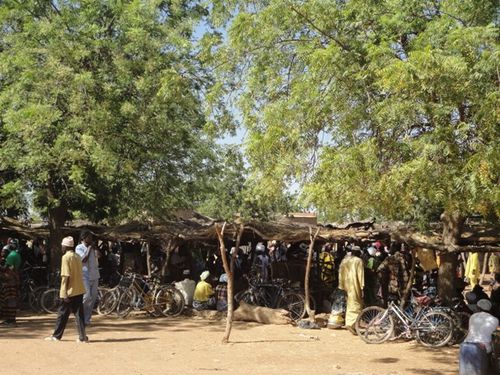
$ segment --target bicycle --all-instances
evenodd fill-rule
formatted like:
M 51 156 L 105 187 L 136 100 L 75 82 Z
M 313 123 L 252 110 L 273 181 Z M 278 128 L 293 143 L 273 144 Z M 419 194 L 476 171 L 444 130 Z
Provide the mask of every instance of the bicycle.
M 28 303 L 28 305 L 33 312 L 38 313 L 42 311 L 40 304 L 40 298 L 42 293 L 47 290 L 47 286 L 38 286 L 35 281 L 33 274 L 39 271 L 45 271 L 47 267 L 39 266 L 33 266 L 27 262 L 25 265 L 26 267 L 22 271 L 22 279 L 20 299 L 21 302 Z
M 130 288 L 132 278 L 130 274 L 121 275 L 119 282 L 114 288 L 109 289 L 104 293 L 100 299 L 97 307 L 97 311 L 99 315 L 108 315 L 114 312 L 118 303 L 118 301 L 123 293 Z
M 472 314 L 463 300 L 459 298 L 454 298 L 452 306 L 439 306 L 434 307 L 434 310 L 441 311 L 449 315 L 453 320 L 454 327 L 453 328 L 453 334 L 451 339 L 449 343 L 451 345 L 461 344 L 465 339 L 468 333 L 469 323 L 469 319 Z
M 158 276 L 154 275 L 151 279 L 155 285 L 155 291 L 153 296 L 155 305 L 156 305 L 164 316 L 177 316 L 182 312 L 185 306 L 185 301 L 181 292 L 172 285 L 160 285 Z M 97 309 L 98 314 L 103 315 L 109 315 L 116 311 L 119 301 L 123 294 L 130 290 L 135 277 L 136 283 L 138 278 L 149 286 L 149 285 L 143 276 L 127 273 L 121 276 L 120 280 L 117 286 L 105 292 L 99 302 Z
M 424 346 L 435 348 L 446 345 L 451 339 L 453 334 L 453 319 L 447 314 L 441 311 L 435 310 L 426 306 L 421 306 L 415 311 L 415 315 L 403 310 L 392 300 L 387 309 L 376 306 L 367 307 L 361 312 L 356 321 L 355 326 L 356 331 L 360 338 L 367 343 L 374 344 L 382 343 L 392 338 L 396 339 L 400 337 L 414 338 Z M 398 335 L 394 335 L 396 326 L 395 321 L 398 325 L 399 330 L 401 331 Z
M 170 315 L 179 314 L 182 310 L 184 306 L 184 299 L 181 292 L 170 286 L 162 286 L 159 281 L 159 277 L 153 276 L 149 281 L 143 276 L 136 274 L 132 274 L 129 288 L 122 293 L 116 306 L 116 312 L 119 317 L 124 318 L 133 310 L 143 310 L 155 317 L 162 315 L 166 316 Z
M 290 312 L 291 318 L 295 321 L 302 319 L 306 315 L 305 302 L 305 296 L 300 292 L 292 289 L 288 287 L 288 282 L 284 280 L 277 280 L 273 283 L 259 283 L 253 279 L 249 279 L 249 288 L 238 295 L 235 298 L 237 302 L 243 301 L 249 304 L 272 308 L 281 308 Z
M 49 281 L 47 286 L 43 286 L 44 290 L 40 289 L 40 305 L 43 311 L 50 314 L 55 314 L 58 310 L 61 304 L 62 304 L 62 300 L 59 296 L 60 290 L 60 271 L 55 271 L 57 272 L 49 274 Z M 50 286 L 53 285 L 53 287 Z

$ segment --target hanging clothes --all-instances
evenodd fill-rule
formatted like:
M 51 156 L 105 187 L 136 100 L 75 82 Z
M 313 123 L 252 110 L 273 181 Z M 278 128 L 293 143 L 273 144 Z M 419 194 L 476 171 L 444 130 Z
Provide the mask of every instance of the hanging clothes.
M 479 253 L 469 253 L 469 256 L 467 260 L 465 271 L 465 277 L 467 278 L 471 288 L 473 288 L 478 284 L 480 276 L 479 255 Z

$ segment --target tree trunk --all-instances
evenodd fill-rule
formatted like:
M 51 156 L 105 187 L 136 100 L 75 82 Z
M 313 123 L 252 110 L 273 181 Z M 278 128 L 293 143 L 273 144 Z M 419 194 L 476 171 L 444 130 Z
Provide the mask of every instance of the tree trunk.
M 68 212 L 66 206 L 61 206 L 51 207 L 49 205 L 48 212 L 49 236 L 50 260 L 50 266 L 52 272 L 56 272 L 60 267 L 62 254 L 61 251 L 61 243 L 63 236 L 62 228 L 64 225 Z M 78 238 L 74 238 L 75 246 L 78 242 Z
M 305 287 L 305 304 L 307 315 L 308 313 L 309 320 L 314 321 L 315 317 L 315 311 L 311 309 L 310 304 L 310 286 L 309 288 L 310 273 L 312 262 L 312 257 L 314 246 L 315 241 L 318 234 L 319 234 L 320 228 L 317 229 L 314 235 L 312 233 L 312 228 L 309 226 L 310 243 L 308 251 L 308 255 L 305 274 L 304 289 Z
M 440 216 L 443 223 L 443 244 L 447 251 L 440 256 L 441 261 L 438 273 L 438 290 L 441 301 L 445 304 L 451 304 L 453 298 L 456 297 L 457 292 L 456 283 L 456 272 L 458 263 L 457 254 L 453 252 L 458 245 L 459 247 L 459 242 L 464 222 L 463 218 L 458 211 L 453 212 L 445 212 Z
M 173 239 L 169 239 L 164 248 L 165 250 L 166 257 L 161 269 L 161 277 L 162 281 L 164 281 L 166 276 L 167 276 L 168 270 L 168 266 L 172 251 L 175 249 L 175 245 L 176 243 Z
M 220 245 L 220 249 L 223 262 L 224 269 L 226 273 L 228 278 L 227 287 L 227 303 L 228 301 L 227 312 L 226 325 L 224 335 L 222 339 L 222 343 L 228 343 L 232 327 L 234 308 L 234 271 L 235 263 L 239 250 L 241 239 L 244 230 L 244 226 L 242 223 L 237 231 L 235 249 L 235 252 L 231 256 L 231 260 L 229 266 L 228 265 L 226 250 L 224 244 L 223 237 L 224 225 L 220 232 L 216 229 Z
M 413 283 L 414 276 L 415 272 L 416 262 L 416 252 L 415 248 L 412 248 L 411 252 L 412 258 L 411 268 L 409 277 L 408 282 L 403 295 L 401 299 L 400 306 L 402 308 L 404 308 L 410 294 Z

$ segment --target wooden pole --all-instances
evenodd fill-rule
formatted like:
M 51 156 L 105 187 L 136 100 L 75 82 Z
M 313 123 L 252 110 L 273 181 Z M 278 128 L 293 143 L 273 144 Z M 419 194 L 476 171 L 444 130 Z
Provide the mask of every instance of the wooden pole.
M 317 228 L 316 232 L 313 236 L 312 231 L 312 227 L 309 227 L 310 243 L 308 251 L 308 255 L 306 267 L 304 286 L 305 288 L 305 304 L 307 315 L 308 313 L 309 320 L 314 321 L 315 317 L 315 311 L 311 309 L 310 304 L 310 288 L 309 286 L 310 272 L 312 261 L 312 256 L 314 247 L 314 243 L 318 234 L 319 234 L 320 228 Z
M 147 269 L 147 273 L 148 277 L 151 277 L 151 257 L 150 246 L 149 242 L 144 242 L 143 245 L 144 246 L 146 247 L 146 257 Z
M 415 248 L 412 248 L 411 253 L 412 257 L 411 268 L 409 277 L 408 282 L 403 295 L 400 302 L 400 307 L 403 309 L 410 294 L 413 283 L 414 276 L 415 272 L 416 262 L 416 252 Z
M 483 265 L 481 274 L 480 278 L 479 285 L 482 285 L 487 269 L 488 265 L 488 261 L 490 254 L 485 252 L 483 260 Z
M 169 239 L 165 247 L 164 246 L 165 254 L 166 256 L 163 264 L 161 270 L 161 274 L 162 280 L 164 280 L 168 272 L 168 267 L 172 251 L 175 249 L 176 242 L 172 239 Z
M 224 335 L 222 339 L 222 343 L 225 344 L 229 342 L 229 339 L 232 328 L 233 315 L 234 309 L 234 271 L 235 263 L 239 248 L 244 226 L 241 224 L 237 231 L 235 251 L 231 256 L 230 264 L 228 261 L 224 241 L 224 232 L 226 224 L 225 222 L 221 228 L 216 224 L 216 232 L 220 246 L 220 251 L 225 272 L 228 280 L 227 285 L 228 290 L 227 300 L 228 304 L 227 309 L 226 325 Z

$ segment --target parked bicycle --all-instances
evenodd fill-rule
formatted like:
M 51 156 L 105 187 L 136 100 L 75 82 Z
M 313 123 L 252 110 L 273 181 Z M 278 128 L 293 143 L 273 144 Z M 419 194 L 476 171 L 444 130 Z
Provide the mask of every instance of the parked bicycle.
M 300 320 L 306 315 L 305 302 L 305 297 L 303 293 L 290 287 L 289 282 L 284 280 L 277 279 L 272 283 L 261 283 L 254 280 L 256 279 L 249 279 L 249 288 L 235 296 L 235 300 L 238 302 L 243 301 L 249 304 L 272 308 L 281 308 L 290 312 L 290 315 L 293 320 Z
M 144 276 L 136 274 L 131 274 L 130 281 L 130 286 L 121 295 L 118 300 L 116 307 L 116 312 L 118 316 L 124 318 L 133 310 L 142 310 L 147 312 L 153 316 L 157 317 L 161 315 L 167 316 L 172 315 L 178 315 L 184 307 L 184 299 L 181 292 L 171 286 L 161 285 L 159 277 L 153 276 L 148 281 Z
M 49 288 L 46 285 L 42 286 L 36 284 L 40 277 L 35 277 L 36 275 L 40 276 L 40 273 L 45 273 L 47 267 L 37 266 L 33 266 L 26 262 L 25 267 L 22 271 L 20 300 L 21 304 L 27 304 L 32 311 L 37 313 L 42 311 L 40 303 L 41 294 Z
M 367 307 L 360 314 L 355 324 L 355 328 L 358 335 L 364 341 L 371 344 L 382 343 L 392 338 L 396 339 L 400 337 L 413 338 L 425 346 L 436 348 L 446 345 L 452 338 L 454 330 L 453 318 L 446 313 L 442 311 L 435 310 L 424 305 L 419 306 L 413 313 L 402 309 L 395 303 L 391 301 L 387 309 L 376 306 Z

